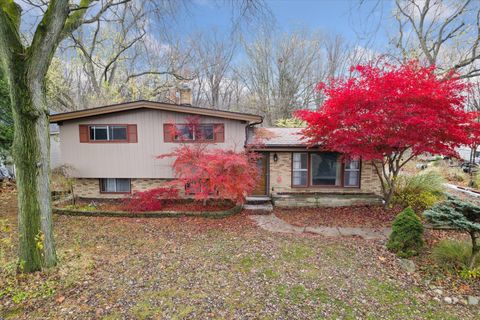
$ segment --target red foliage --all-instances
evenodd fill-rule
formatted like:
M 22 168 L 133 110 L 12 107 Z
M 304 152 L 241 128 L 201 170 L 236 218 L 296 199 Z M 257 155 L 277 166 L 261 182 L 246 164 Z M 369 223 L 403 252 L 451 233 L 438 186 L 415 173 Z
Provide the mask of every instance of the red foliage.
M 471 120 L 466 128 L 468 137 L 468 144 L 472 149 L 476 149 L 480 144 L 480 113 L 478 112 L 469 112 L 469 117 L 470 115 Z
M 173 200 L 178 198 L 179 189 L 168 187 L 169 188 L 159 187 L 140 192 L 136 192 L 132 194 L 132 196 L 123 200 L 123 206 L 126 211 L 134 212 L 153 211 L 158 211 L 162 210 L 165 200 Z
M 159 158 L 170 157 L 175 157 L 173 166 L 177 179 L 170 184 L 186 188 L 187 193 L 194 194 L 195 199 L 199 200 L 203 200 L 211 198 L 222 199 L 229 199 L 238 203 L 243 203 L 247 194 L 254 190 L 258 176 L 258 170 L 255 161 L 258 155 L 248 152 L 238 152 L 217 149 L 213 150 L 208 150 L 208 144 L 184 144 L 175 149 L 172 153 L 159 156 Z
M 305 121 L 309 125 L 302 133 L 311 145 L 320 144 L 329 150 L 341 152 L 352 157 L 359 156 L 367 160 L 376 159 L 380 160 L 397 153 L 399 159 L 406 150 L 412 151 L 412 157 L 423 153 L 440 154 L 453 154 L 455 147 L 468 142 L 465 127 L 470 120 L 463 108 L 466 84 L 452 75 L 442 78 L 435 75 L 435 67 L 422 67 L 415 60 L 403 65 L 379 67 L 368 65 L 359 65 L 352 69 L 358 73 L 358 77 L 346 79 L 333 79 L 329 82 L 319 84 L 317 88 L 324 91 L 327 98 L 323 106 L 317 111 L 304 110 L 297 112 L 296 116 Z

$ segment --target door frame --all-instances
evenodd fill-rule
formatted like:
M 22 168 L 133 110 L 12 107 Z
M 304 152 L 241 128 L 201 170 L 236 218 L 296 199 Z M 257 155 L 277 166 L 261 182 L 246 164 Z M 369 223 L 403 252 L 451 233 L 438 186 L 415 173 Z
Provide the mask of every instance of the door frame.
M 270 192 L 270 152 L 268 151 L 262 151 L 260 152 L 256 152 L 261 155 L 263 156 L 261 157 L 265 157 L 265 182 L 265 194 L 251 195 L 254 196 L 260 196 L 258 197 L 265 196 L 269 196 Z

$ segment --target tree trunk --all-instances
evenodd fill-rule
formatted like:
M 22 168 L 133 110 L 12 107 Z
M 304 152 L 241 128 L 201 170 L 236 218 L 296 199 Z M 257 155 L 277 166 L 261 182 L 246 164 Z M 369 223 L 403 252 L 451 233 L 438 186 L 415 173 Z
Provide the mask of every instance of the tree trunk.
M 384 208 L 387 209 L 390 204 L 394 194 L 396 186 L 396 181 L 398 176 L 399 168 L 395 168 L 395 169 L 391 177 L 387 176 L 386 173 L 385 168 L 380 169 L 378 163 L 376 163 L 374 159 L 371 162 L 379 179 L 381 184 L 384 203 Z
M 19 227 L 19 243 L 20 271 L 29 272 L 40 270 L 44 267 L 50 267 L 56 265 L 56 257 L 53 240 L 49 169 L 49 125 L 48 112 L 46 108 L 44 84 L 40 79 L 30 79 L 26 62 L 20 57 L 15 65 L 15 70 L 10 70 L 10 91 L 14 121 L 14 132 L 13 152 L 16 168 L 16 177 L 18 193 Z
M 474 181 L 473 176 L 472 165 L 471 164 L 475 162 L 475 158 L 476 148 L 477 147 L 471 146 L 470 157 L 469 155 L 470 163 L 468 172 L 469 174 L 469 185 L 470 187 L 474 187 Z
M 472 242 L 472 254 L 470 258 L 469 266 L 470 270 L 474 268 L 475 262 L 480 254 L 480 246 L 477 242 L 477 237 L 478 239 L 476 232 L 472 231 L 470 234 Z

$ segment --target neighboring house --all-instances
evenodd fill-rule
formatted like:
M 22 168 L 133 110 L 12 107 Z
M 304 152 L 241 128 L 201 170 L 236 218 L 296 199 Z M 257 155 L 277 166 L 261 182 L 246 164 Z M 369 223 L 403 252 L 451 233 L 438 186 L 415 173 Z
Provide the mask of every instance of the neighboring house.
M 257 196 L 271 196 L 277 205 L 347 205 L 355 203 L 378 202 L 380 189 L 378 180 L 370 163 L 358 161 L 343 163 L 339 154 L 308 149 L 299 134 L 301 129 L 283 128 L 265 128 L 254 130 L 263 120 L 257 115 L 208 109 L 182 105 L 145 101 L 137 101 L 78 111 L 52 115 L 51 122 L 59 125 L 61 163 L 70 168 L 70 175 L 75 178 L 74 192 L 77 196 L 91 198 L 122 197 L 132 192 L 145 190 L 157 186 L 174 177 L 171 158 L 156 159 L 159 155 L 169 153 L 186 139 L 195 142 L 195 136 L 187 136 L 177 140 L 170 127 L 174 124 L 181 130 L 191 116 L 199 116 L 203 137 L 207 137 L 213 148 L 243 150 L 248 145 L 262 154 L 258 162 L 261 174 L 258 185 L 253 194 Z M 259 137 L 259 132 L 267 133 L 266 137 Z
M 461 159 L 465 161 L 470 161 L 471 152 L 471 148 L 467 146 L 463 146 L 456 149 Z M 480 163 L 480 150 L 477 150 L 475 153 L 474 158 L 474 162 L 476 163 Z

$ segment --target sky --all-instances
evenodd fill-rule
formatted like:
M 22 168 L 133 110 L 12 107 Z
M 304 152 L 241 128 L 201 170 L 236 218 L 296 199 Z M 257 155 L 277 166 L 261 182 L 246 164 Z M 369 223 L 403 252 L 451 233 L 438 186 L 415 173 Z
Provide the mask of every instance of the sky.
M 267 4 L 275 20 L 275 28 L 282 32 L 287 32 L 297 28 L 306 28 L 313 31 L 319 30 L 332 35 L 341 35 L 350 42 L 363 43 L 371 32 L 375 31 L 375 42 L 374 46 L 378 49 L 385 45 L 388 39 L 384 26 L 377 28 L 381 12 L 385 15 L 392 8 L 393 2 L 389 0 L 380 0 L 380 7 L 374 7 L 379 3 L 375 0 L 368 0 L 359 8 L 359 0 L 267 0 Z M 208 0 L 195 0 L 188 10 L 186 19 L 182 21 L 182 27 L 186 34 L 195 31 L 208 31 L 214 29 L 227 31 L 231 24 L 231 9 L 224 6 L 216 5 L 214 1 Z

